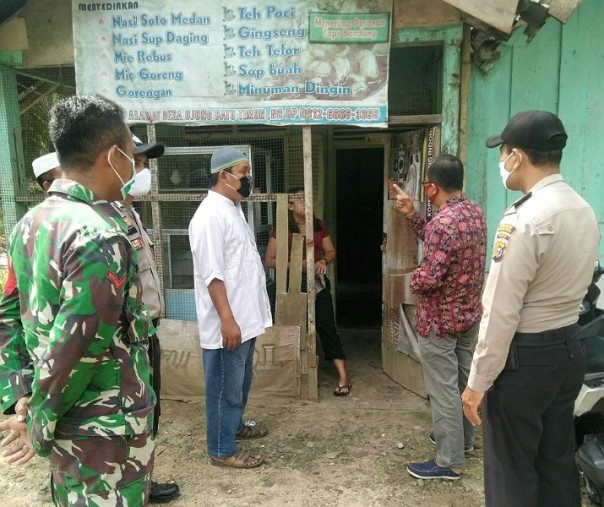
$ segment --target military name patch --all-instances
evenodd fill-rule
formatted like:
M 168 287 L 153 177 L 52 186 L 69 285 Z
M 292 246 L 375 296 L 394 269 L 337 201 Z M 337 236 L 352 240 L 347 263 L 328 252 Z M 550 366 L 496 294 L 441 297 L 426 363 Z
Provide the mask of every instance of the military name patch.
M 508 244 L 511 235 L 515 229 L 514 225 L 506 224 L 500 224 L 496 234 L 494 246 L 492 256 L 493 262 L 498 262 L 502 260 L 504 254 Z

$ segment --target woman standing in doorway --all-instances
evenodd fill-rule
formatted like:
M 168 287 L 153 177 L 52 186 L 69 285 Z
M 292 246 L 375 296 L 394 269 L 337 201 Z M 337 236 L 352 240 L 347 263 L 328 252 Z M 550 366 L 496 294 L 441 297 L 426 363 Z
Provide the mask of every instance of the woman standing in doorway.
M 338 374 L 338 384 L 334 391 L 335 396 L 347 396 L 350 392 L 352 386 L 348 379 L 345 364 L 345 357 L 335 322 L 332 298 L 330 290 L 331 284 L 326 275 L 328 264 L 335 261 L 336 251 L 325 223 L 313 216 L 315 279 L 315 287 L 317 292 L 315 302 L 316 329 L 324 352 L 325 361 L 333 361 Z M 291 253 L 292 234 L 297 233 L 306 235 L 304 192 L 303 188 L 297 187 L 290 190 L 289 194 L 297 194 L 296 198 L 291 196 L 288 207 L 289 212 L 288 229 L 289 240 L 288 247 Z M 277 248 L 276 235 L 274 230 L 269 240 L 266 252 L 266 264 L 270 267 L 276 267 Z M 306 278 L 303 278 L 302 291 L 306 291 Z M 306 269 L 306 262 L 302 266 Z

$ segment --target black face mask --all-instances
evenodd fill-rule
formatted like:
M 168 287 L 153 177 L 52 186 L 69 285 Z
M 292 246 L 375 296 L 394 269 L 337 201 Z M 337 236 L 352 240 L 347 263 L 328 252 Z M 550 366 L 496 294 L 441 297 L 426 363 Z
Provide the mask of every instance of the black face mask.
M 249 177 L 242 177 L 241 179 L 240 177 L 241 187 L 236 191 L 245 198 L 249 197 L 252 193 L 253 188 L 252 179 Z
M 252 177 L 244 176 L 240 178 L 228 172 L 225 173 L 239 180 L 241 184 L 240 188 L 235 190 L 245 198 L 249 197 L 252 193 L 253 187 Z

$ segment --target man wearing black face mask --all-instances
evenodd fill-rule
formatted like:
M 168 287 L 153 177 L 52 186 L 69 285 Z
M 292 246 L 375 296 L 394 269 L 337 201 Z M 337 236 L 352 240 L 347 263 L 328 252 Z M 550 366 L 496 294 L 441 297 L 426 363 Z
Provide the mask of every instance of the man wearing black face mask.
M 255 468 L 265 460 L 262 455 L 251 453 L 238 448 L 236 439 L 263 437 L 269 432 L 259 424 L 244 423 L 242 418 L 251 385 L 255 338 L 272 325 L 264 268 L 252 233 L 241 210 L 240 201 L 251 194 L 250 164 L 247 157 L 237 148 L 223 147 L 214 152 L 211 159 L 211 189 L 196 211 L 189 225 L 189 238 L 193 256 L 195 297 L 200 339 L 203 356 L 206 395 L 207 443 L 208 452 L 212 465 L 236 468 Z

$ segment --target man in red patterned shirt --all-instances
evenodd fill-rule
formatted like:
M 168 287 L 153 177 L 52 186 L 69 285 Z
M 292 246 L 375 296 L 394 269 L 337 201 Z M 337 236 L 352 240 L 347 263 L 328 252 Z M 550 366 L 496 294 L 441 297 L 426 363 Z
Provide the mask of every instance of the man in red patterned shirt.
M 395 185 L 396 195 L 395 208 L 402 213 L 417 236 L 424 241 L 424 256 L 419 267 L 411 274 L 410 289 L 419 295 L 417 322 L 420 356 L 427 391 L 430 397 L 434 432 L 429 436 L 437 445 L 436 458 L 425 462 L 408 464 L 408 471 L 412 476 L 424 479 L 460 479 L 465 463 L 465 453 L 473 450 L 474 429 L 463 414 L 460 396 L 466 385 L 471 365 L 474 346 L 482 313 L 481 298 L 486 258 L 486 225 L 483 213 L 479 206 L 465 197 L 462 192 L 464 176 L 463 164 L 456 156 L 444 154 L 435 159 L 428 169 L 424 193 L 438 212 L 429 223 L 415 209 L 413 200 Z

